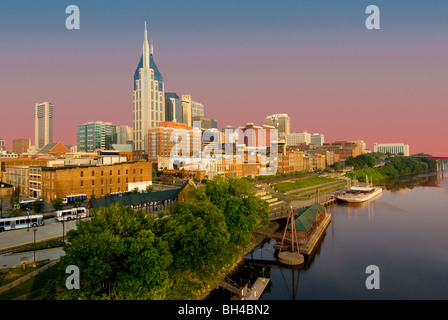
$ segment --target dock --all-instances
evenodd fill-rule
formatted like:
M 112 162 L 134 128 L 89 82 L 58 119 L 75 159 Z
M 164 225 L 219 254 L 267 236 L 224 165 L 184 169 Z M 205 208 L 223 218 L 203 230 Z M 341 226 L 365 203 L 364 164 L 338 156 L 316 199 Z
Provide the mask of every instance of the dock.
M 311 255 L 315 248 L 331 221 L 331 214 L 326 213 L 325 216 L 324 220 L 322 222 L 310 238 L 304 243 L 299 243 L 300 253 L 307 255 Z
M 306 242 L 302 241 L 299 241 L 299 253 L 306 255 L 310 255 L 313 251 L 326 229 L 331 221 L 331 214 L 325 212 L 325 217 L 320 225 L 316 229 L 312 236 L 308 238 Z M 262 229 L 258 229 L 253 233 L 266 237 L 264 238 L 273 239 L 279 242 L 283 241 L 282 240 L 283 234 L 282 232 L 270 232 Z M 285 243 L 287 244 L 291 243 L 291 239 L 285 237 Z
M 229 278 L 227 278 L 223 281 L 221 281 L 220 286 L 225 289 L 233 293 L 234 295 L 231 300 L 259 300 L 270 280 L 269 278 L 259 277 L 252 286 L 248 283 L 243 287 L 239 287 L 236 283 Z
M 242 295 L 240 300 L 259 300 L 259 299 L 264 291 L 270 280 L 269 278 L 258 277 L 257 279 L 251 288 L 247 288 L 245 291 L 243 287 L 243 295 Z

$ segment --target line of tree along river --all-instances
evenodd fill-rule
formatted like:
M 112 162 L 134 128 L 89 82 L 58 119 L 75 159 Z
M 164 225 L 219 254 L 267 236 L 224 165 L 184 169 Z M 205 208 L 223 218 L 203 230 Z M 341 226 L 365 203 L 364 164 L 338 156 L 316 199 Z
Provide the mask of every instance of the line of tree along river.
M 195 188 L 190 191 L 188 200 L 171 205 L 165 218 L 156 219 L 142 210 L 136 211 L 130 208 L 117 205 L 99 209 L 91 220 L 79 222 L 76 230 L 72 230 L 67 233 L 67 244 L 64 248 L 66 255 L 62 257 L 58 265 L 58 277 L 47 285 L 45 299 L 154 299 L 158 300 L 167 299 L 181 300 L 188 299 L 204 299 L 211 290 L 218 287 L 219 283 L 241 257 L 241 249 L 249 243 L 253 230 L 261 223 L 268 222 L 269 208 L 266 202 L 255 196 L 252 184 L 244 179 L 218 177 L 207 182 L 204 187 Z M 76 265 L 80 271 L 80 290 L 68 290 L 65 286 L 66 275 L 65 270 L 68 265 Z

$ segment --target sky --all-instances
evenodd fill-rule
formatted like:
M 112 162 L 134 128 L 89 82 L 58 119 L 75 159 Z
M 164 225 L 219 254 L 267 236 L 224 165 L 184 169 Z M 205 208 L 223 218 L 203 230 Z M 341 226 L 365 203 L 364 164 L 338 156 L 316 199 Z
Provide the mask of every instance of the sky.
M 266 116 L 277 113 L 287 113 L 291 119 L 291 131 L 325 134 L 325 142 L 344 140 L 364 140 L 370 150 L 374 143 L 409 143 L 411 153 L 423 152 L 448 157 L 447 127 L 448 105 L 448 22 L 446 15 L 448 4 L 445 0 L 396 0 L 392 1 L 366 0 L 257 0 L 188 0 L 142 1 L 130 0 L 48 1 L 2 0 L 0 15 L 0 138 L 5 139 L 7 149 L 11 150 L 13 137 L 29 138 L 34 145 L 34 104 L 48 100 L 54 106 L 53 141 L 75 146 L 78 125 L 91 121 L 107 121 L 117 125 L 132 125 L 132 102 L 133 76 L 141 56 L 145 21 L 148 25 L 148 37 L 153 39 L 155 61 L 164 78 L 166 91 L 174 91 L 180 95 L 191 94 L 192 99 L 205 104 L 205 116 L 217 119 L 219 128 L 229 125 L 237 127 L 250 122 L 261 126 Z M 65 11 L 68 5 L 77 5 L 80 11 L 80 30 L 68 30 L 64 23 L 69 15 Z M 365 25 L 367 17 L 366 7 L 373 4 L 380 9 L 380 30 L 368 30 Z

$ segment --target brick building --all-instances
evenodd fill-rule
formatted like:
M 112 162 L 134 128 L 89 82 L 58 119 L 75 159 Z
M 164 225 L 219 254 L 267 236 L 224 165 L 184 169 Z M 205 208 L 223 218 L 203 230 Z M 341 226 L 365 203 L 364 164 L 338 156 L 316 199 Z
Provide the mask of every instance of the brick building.
M 75 194 L 82 194 L 93 195 L 98 198 L 111 193 L 128 191 L 128 183 L 152 181 L 152 162 L 140 161 L 139 162 L 127 163 L 129 162 L 106 165 L 79 166 L 73 167 L 41 167 L 41 196 L 44 200 L 48 201 L 58 196 L 62 198 L 68 195 Z

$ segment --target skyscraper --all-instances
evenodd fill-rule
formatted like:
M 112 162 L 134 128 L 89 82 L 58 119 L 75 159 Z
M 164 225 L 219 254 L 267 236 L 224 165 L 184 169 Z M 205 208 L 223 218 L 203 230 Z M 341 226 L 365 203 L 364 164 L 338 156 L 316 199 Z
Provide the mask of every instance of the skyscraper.
M 323 134 L 313 133 L 315 134 L 311 135 L 311 143 L 316 147 L 321 147 L 323 145 L 324 141 L 324 136 Z
M 104 149 L 112 144 L 118 143 L 117 142 L 116 126 L 109 122 L 95 121 L 97 122 L 88 122 L 84 124 L 78 126 L 77 141 L 77 151 L 84 152 L 93 152 L 97 149 Z
M 146 24 L 145 21 L 145 27 L 142 56 L 134 75 L 133 108 L 133 138 L 135 150 L 143 150 L 145 154 L 148 154 L 148 129 L 156 127 L 160 121 L 165 121 L 165 107 L 164 84 L 162 76 L 154 61 L 153 54 L 153 46 L 151 41 L 151 48 L 148 43 Z
M 175 122 L 178 123 L 182 123 L 183 121 L 183 108 L 182 103 L 178 95 L 174 92 L 165 92 L 165 121 Z
M 191 117 L 202 116 L 204 116 L 204 106 L 202 103 L 195 101 L 191 100 Z
M 52 143 L 52 129 L 53 109 L 53 105 L 48 102 L 44 102 L 40 103 L 35 103 L 35 145 L 38 150 L 43 147 L 49 143 Z
M 281 139 L 285 139 L 287 134 L 290 134 L 290 117 L 286 114 L 274 114 L 265 118 L 264 123 L 266 125 L 272 126 L 278 130 L 278 138 Z

